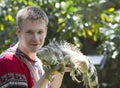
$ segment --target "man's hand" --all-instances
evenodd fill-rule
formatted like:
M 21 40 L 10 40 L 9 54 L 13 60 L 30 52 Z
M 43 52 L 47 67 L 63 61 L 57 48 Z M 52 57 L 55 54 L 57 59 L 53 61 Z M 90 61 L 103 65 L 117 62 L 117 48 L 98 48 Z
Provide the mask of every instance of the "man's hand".
M 53 74 L 53 80 L 50 84 L 50 88 L 60 88 L 64 75 L 65 72 L 70 72 L 71 68 L 69 67 L 65 67 L 64 70 L 65 71 L 61 73 L 57 71 L 54 71 Z

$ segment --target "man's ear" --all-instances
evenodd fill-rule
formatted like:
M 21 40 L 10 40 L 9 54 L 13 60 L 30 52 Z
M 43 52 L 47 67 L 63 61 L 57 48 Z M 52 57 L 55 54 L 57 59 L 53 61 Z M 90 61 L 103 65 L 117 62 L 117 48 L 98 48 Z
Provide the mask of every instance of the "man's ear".
M 48 29 L 46 26 L 46 33 L 45 37 L 46 39 Z
M 16 33 L 18 37 L 20 36 L 20 32 L 21 30 L 17 25 L 16 28 Z

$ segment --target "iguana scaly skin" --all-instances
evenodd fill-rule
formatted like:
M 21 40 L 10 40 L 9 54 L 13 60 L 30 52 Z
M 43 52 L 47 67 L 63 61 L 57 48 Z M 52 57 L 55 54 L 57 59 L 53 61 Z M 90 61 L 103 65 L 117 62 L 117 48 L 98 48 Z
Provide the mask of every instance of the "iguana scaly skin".
M 93 64 L 90 62 L 89 58 L 81 53 L 79 49 L 74 46 L 73 44 L 63 41 L 61 42 L 51 42 L 47 45 L 42 48 L 37 52 L 38 58 L 40 58 L 43 63 L 43 67 L 45 71 L 45 73 L 50 81 L 51 79 L 52 81 L 52 74 L 50 74 L 54 71 L 58 71 L 62 73 L 64 71 L 64 67 L 69 66 L 71 68 L 70 75 L 71 76 L 73 80 L 77 81 L 78 83 L 82 81 L 80 80 L 79 79 L 78 81 L 77 76 L 81 75 L 82 76 L 82 80 L 86 86 L 86 88 L 99 88 L 98 81 L 97 73 L 95 68 Z

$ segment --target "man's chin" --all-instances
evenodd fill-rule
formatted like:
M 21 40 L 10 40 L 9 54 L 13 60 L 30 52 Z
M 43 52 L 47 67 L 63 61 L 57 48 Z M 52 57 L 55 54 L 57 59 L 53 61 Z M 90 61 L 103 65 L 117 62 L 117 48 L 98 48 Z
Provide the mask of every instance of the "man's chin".
M 31 49 L 32 54 L 33 53 L 36 53 L 39 49 Z
M 29 48 L 32 53 L 36 53 L 40 48 L 40 46 L 37 46 L 35 47 L 32 46 Z

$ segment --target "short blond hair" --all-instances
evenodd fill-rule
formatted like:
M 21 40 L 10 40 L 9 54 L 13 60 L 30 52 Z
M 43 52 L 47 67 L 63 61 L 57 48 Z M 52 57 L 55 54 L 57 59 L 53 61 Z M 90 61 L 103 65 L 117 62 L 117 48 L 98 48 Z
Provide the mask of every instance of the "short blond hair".
M 21 23 L 27 20 L 30 21 L 41 21 L 39 22 L 45 21 L 46 25 L 48 25 L 48 18 L 45 12 L 41 9 L 37 7 L 33 6 L 30 6 L 26 7 L 22 9 L 19 11 L 18 12 L 16 16 L 16 24 L 17 26 L 21 26 L 23 24 Z

